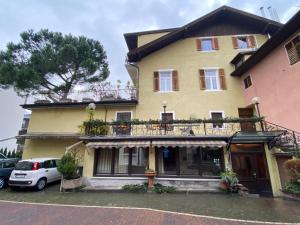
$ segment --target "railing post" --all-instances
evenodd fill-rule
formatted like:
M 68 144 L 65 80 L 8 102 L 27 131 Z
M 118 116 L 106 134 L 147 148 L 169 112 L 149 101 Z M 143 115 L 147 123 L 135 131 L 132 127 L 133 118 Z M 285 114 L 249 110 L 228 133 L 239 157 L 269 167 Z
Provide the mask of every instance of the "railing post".
M 295 133 L 293 130 L 292 134 L 293 132 L 293 137 L 295 146 L 298 151 L 298 145 Z
M 207 123 L 203 122 L 204 126 L 204 131 L 205 137 L 207 135 L 206 130 L 206 124 Z
M 260 119 L 261 131 L 264 132 L 264 126 L 263 121 L 264 120 Z

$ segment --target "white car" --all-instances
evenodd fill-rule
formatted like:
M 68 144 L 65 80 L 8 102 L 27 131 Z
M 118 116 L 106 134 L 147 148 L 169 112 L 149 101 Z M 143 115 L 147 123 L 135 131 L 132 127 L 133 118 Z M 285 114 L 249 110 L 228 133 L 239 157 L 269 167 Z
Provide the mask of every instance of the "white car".
M 57 169 L 57 164 L 60 159 L 54 158 L 36 158 L 34 159 L 22 160 L 17 163 L 14 169 L 11 174 L 8 182 L 9 186 L 13 188 L 18 187 L 34 187 L 38 190 L 43 190 L 48 182 L 49 183 L 60 180 L 62 176 Z

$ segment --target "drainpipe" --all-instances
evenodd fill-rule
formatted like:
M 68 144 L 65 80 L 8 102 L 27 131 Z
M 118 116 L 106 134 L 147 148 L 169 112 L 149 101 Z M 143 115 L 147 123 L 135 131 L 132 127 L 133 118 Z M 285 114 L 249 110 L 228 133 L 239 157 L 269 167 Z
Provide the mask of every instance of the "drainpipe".
M 137 88 L 136 92 L 138 93 L 136 93 L 137 97 L 137 101 L 139 99 L 138 95 L 139 97 L 139 68 L 137 64 L 135 63 L 129 63 L 131 62 L 127 63 L 132 66 L 136 69 L 137 73 L 137 87 L 135 88 Z

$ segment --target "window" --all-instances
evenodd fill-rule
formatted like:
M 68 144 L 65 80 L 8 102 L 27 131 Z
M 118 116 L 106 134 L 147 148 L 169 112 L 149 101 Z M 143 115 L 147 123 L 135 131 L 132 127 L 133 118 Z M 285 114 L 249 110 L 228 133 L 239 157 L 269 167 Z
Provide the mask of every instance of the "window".
M 6 161 L 8 162 L 3 162 L 3 168 L 11 168 L 15 167 L 16 162 L 12 161 Z M 0 167 L 1 169 L 1 165 Z
M 209 90 L 219 90 L 220 88 L 219 80 L 218 71 L 217 69 L 208 69 L 204 71 L 205 73 L 205 81 L 206 89 Z
M 244 80 L 244 85 L 245 89 L 246 89 L 252 85 L 252 81 L 250 76 L 247 76 Z
M 114 134 L 116 134 L 118 136 L 126 135 L 130 135 L 131 133 L 131 126 L 129 124 L 123 125 L 114 125 L 113 128 Z M 116 120 L 119 121 L 130 121 L 131 119 L 131 112 L 117 112 L 116 115 Z
M 201 39 L 201 43 L 202 51 L 210 51 L 214 50 L 213 45 L 213 40 L 211 39 Z
M 96 160 L 95 174 L 106 174 L 115 175 L 113 174 L 119 175 L 144 174 L 146 168 L 148 164 L 148 148 L 115 148 L 111 149 L 100 149 L 95 151 L 95 162 Z
M 288 56 L 290 63 L 290 65 L 292 65 L 300 61 L 300 34 L 299 34 L 294 38 L 285 46 Z
M 247 37 L 245 36 L 241 36 L 243 37 L 237 37 L 238 47 L 238 48 L 243 49 L 244 49 L 248 48 Z
M 213 120 L 217 120 L 215 121 L 222 119 L 223 119 L 224 115 L 223 117 L 224 113 L 222 112 L 210 112 L 211 116 L 212 121 Z M 213 122 L 213 128 L 223 128 L 223 123 L 221 122 Z
M 172 71 L 160 71 L 159 74 L 159 83 L 160 91 L 163 92 L 171 92 L 172 90 Z
M 161 120 L 164 122 L 168 123 L 173 120 L 174 120 L 174 114 L 171 112 L 167 112 L 165 113 L 161 113 Z M 172 131 L 174 127 L 172 126 L 174 125 L 169 124 L 166 124 L 162 125 L 161 129 L 164 130 L 168 131 Z

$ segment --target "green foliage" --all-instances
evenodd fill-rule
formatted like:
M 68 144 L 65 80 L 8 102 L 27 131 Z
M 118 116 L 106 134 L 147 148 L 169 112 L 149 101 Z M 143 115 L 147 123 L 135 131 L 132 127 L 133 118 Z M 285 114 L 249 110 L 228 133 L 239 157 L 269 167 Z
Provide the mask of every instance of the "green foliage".
M 11 151 L 9 151 L 7 155 L 7 158 L 12 158 L 11 153 Z
M 52 32 L 46 29 L 43 29 L 37 32 L 31 30 L 21 33 L 21 41 L 18 43 L 8 43 L 6 51 L 0 51 L 0 87 L 5 88 L 13 87 L 21 95 L 41 93 L 46 93 L 48 97 L 54 101 L 66 98 L 70 92 L 76 85 L 85 84 L 92 84 L 101 82 L 107 78 L 109 74 L 108 64 L 106 54 L 100 42 L 98 41 L 81 36 L 77 37 L 70 34 L 64 35 L 58 32 Z
M 134 184 L 126 185 L 122 186 L 122 190 L 126 192 L 134 193 L 145 192 L 147 191 L 147 183 L 145 183 L 141 185 L 139 184 Z
M 296 180 L 300 181 L 300 158 L 294 158 L 289 160 L 284 163 L 284 166 L 288 171 L 291 177 L 292 181 L 298 181 Z
M 7 157 L 8 153 L 7 147 L 6 147 L 3 152 L 3 155 Z
M 300 182 L 296 181 L 289 181 L 291 182 L 286 183 L 283 188 L 284 191 L 291 194 L 295 194 L 300 195 Z
M 239 181 L 237 177 L 237 174 L 230 170 L 225 170 L 227 171 L 223 172 L 220 174 L 221 178 L 221 188 L 226 190 L 227 191 L 232 193 L 236 193 L 238 190 L 238 186 L 237 186 Z
M 68 153 L 64 155 L 63 156 L 58 164 L 57 170 L 63 175 L 64 179 L 75 179 L 79 177 L 78 172 L 77 174 L 78 163 L 76 159 L 72 154 Z
M 159 194 L 166 193 L 174 193 L 176 190 L 176 188 L 172 186 L 165 186 L 161 184 L 157 183 L 154 186 L 154 191 Z
M 87 135 L 107 135 L 109 130 L 109 128 L 108 123 L 102 120 L 97 119 L 95 120 L 84 121 L 84 122 L 81 128 L 83 133 Z

